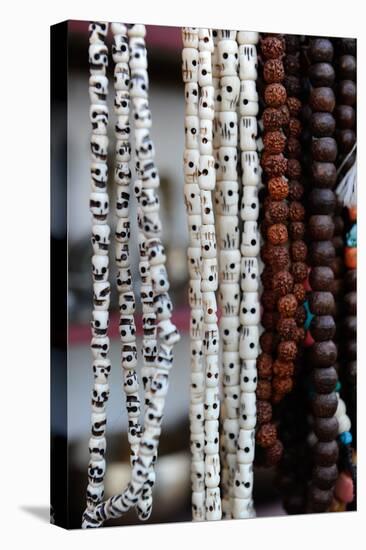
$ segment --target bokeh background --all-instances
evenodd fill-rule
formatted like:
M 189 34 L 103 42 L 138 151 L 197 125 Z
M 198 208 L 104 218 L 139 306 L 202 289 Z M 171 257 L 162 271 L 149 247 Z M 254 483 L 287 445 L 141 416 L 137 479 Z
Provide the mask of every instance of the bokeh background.
M 181 29 L 177 27 L 147 26 L 147 39 L 150 86 L 150 103 L 153 125 L 151 133 L 155 143 L 157 164 L 161 181 L 159 193 L 163 226 L 163 239 L 167 254 L 167 267 L 170 279 L 171 296 L 175 309 L 173 318 L 182 336 L 177 345 L 163 420 L 152 515 L 148 522 L 190 521 L 190 463 L 188 414 L 189 410 L 190 358 L 189 349 L 189 310 L 187 302 L 188 273 L 186 266 L 186 249 L 188 242 L 183 191 L 182 162 L 184 143 L 184 90 L 181 78 Z M 68 25 L 68 125 L 66 138 L 55 131 L 53 138 L 54 147 L 67 147 L 67 200 L 68 218 L 67 233 L 68 255 L 68 359 L 67 366 L 61 355 L 57 369 L 67 369 L 67 435 L 61 421 L 52 425 L 54 437 L 67 438 L 68 461 L 67 474 L 68 523 L 71 528 L 79 528 L 84 507 L 87 482 L 88 442 L 90 435 L 90 397 L 93 380 L 91 368 L 92 360 L 90 349 L 90 322 L 92 307 L 91 255 L 89 197 L 90 190 L 89 171 L 90 160 L 89 147 L 90 129 L 88 83 L 89 76 L 88 57 L 88 22 L 70 21 Z M 105 480 L 106 497 L 123 490 L 130 474 L 127 422 L 120 364 L 120 343 L 118 331 L 118 308 L 112 244 L 111 248 L 110 275 L 112 289 L 110 330 L 112 371 L 110 379 L 110 396 L 107 406 L 107 472 Z M 284 514 L 273 484 L 273 471 L 257 471 L 254 497 L 258 516 L 279 515 Z M 135 236 L 136 222 L 135 209 L 132 204 L 131 217 L 132 227 L 130 249 L 135 292 L 139 297 L 138 251 Z M 108 71 L 109 81 L 110 136 L 109 167 L 113 166 L 114 137 L 113 132 L 113 65 L 111 61 Z M 64 220 L 63 208 L 57 209 L 58 191 L 62 197 L 62 190 L 55 186 L 52 233 L 54 237 L 61 236 Z M 131 512 L 119 520 L 109 521 L 106 525 L 122 525 L 138 523 L 135 511 Z M 113 170 L 110 169 L 110 221 L 113 231 Z M 65 167 L 60 165 L 54 174 L 62 183 Z M 140 343 L 141 333 L 140 311 L 136 318 Z M 107 42 L 111 46 L 111 35 Z M 62 391 L 60 378 L 60 396 Z

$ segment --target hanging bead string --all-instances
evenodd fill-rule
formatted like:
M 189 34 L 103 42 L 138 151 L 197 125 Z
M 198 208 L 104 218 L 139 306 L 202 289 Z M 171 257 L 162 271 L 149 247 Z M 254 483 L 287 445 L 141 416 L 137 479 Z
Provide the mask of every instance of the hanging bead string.
M 338 423 L 335 414 L 338 400 L 335 391 L 337 380 L 337 372 L 334 366 L 337 358 L 337 348 L 333 340 L 335 331 L 334 312 L 335 305 L 332 290 L 334 275 L 331 264 L 336 252 L 332 241 L 334 234 L 334 223 L 332 218 L 337 200 L 332 189 L 335 183 L 336 171 L 334 163 L 337 155 L 337 144 L 332 136 L 334 124 L 333 113 L 335 105 L 334 93 L 328 82 L 319 81 L 317 70 L 322 63 L 321 70 L 328 74 L 332 74 L 333 47 L 331 41 L 327 39 L 317 38 L 310 40 L 309 55 L 312 64 L 309 69 L 309 76 L 312 87 L 309 101 L 312 112 L 311 120 L 312 132 L 311 152 L 312 156 L 312 178 L 313 188 L 309 194 L 308 205 L 311 216 L 308 223 L 310 240 L 309 259 L 312 267 L 309 280 L 311 289 L 309 301 L 310 311 L 314 316 L 311 323 L 311 334 L 314 342 L 310 348 L 308 359 L 312 366 L 312 383 L 314 390 L 311 400 L 311 405 L 313 416 L 314 443 L 312 450 L 314 463 L 309 493 L 308 507 L 311 511 L 322 512 L 327 510 L 332 500 L 334 487 L 338 473 L 337 465 L 339 452 L 337 441 Z M 318 137 L 317 123 L 323 119 L 321 136 Z
M 154 310 L 157 320 L 157 332 L 159 343 L 156 364 L 153 369 L 148 397 L 145 402 L 144 429 L 141 436 L 136 459 L 133 461 L 131 479 L 122 493 L 113 496 L 104 502 L 99 502 L 94 509 L 85 511 L 83 518 L 83 528 L 100 526 L 108 519 L 120 517 L 131 508 L 136 506 L 140 519 L 147 519 L 151 512 L 152 503 L 150 489 L 154 482 L 153 464 L 156 459 L 162 421 L 165 398 L 168 388 L 168 378 L 173 360 L 173 346 L 180 339 L 176 328 L 171 321 L 171 307 L 165 307 L 165 303 L 171 303 L 167 293 L 169 285 L 163 259 L 166 255 L 160 242 L 158 247 L 151 247 L 149 257 L 153 257 L 153 249 L 157 255 L 156 262 L 150 261 L 149 265 L 152 283 Z M 159 186 L 159 178 L 155 164 L 151 159 L 145 160 L 138 158 L 137 168 L 139 177 L 142 183 L 141 198 L 144 192 L 154 189 Z M 146 31 L 144 25 L 132 25 L 128 30 L 131 54 L 135 60 L 146 57 L 146 50 L 144 38 Z M 135 135 L 137 128 L 150 128 L 145 124 L 151 124 L 151 116 L 147 100 L 139 101 L 140 97 L 134 97 L 132 103 L 135 125 Z M 139 224 L 143 223 L 145 238 L 150 245 L 151 231 L 156 235 L 157 228 L 161 227 L 160 217 L 157 211 L 148 214 L 141 199 L 141 211 L 139 215 Z M 130 61 L 130 67 L 131 71 L 140 67 Z M 154 239 L 160 239 L 154 235 Z
M 218 114 L 217 118 L 216 183 L 215 201 L 217 217 L 219 279 L 219 300 L 221 308 L 221 316 L 219 324 L 222 347 L 224 414 L 222 418 L 225 476 L 225 517 L 232 517 L 231 502 L 229 509 L 228 499 L 233 497 L 233 484 L 236 465 L 236 451 L 238 432 L 239 396 L 239 288 L 240 262 L 239 241 L 237 152 L 238 126 L 236 109 L 238 101 L 239 81 L 237 74 L 238 66 L 238 49 L 236 41 L 236 31 L 217 30 L 216 63 L 215 72 L 220 76 L 216 97 Z
M 264 461 L 267 466 L 278 463 L 282 456 L 283 446 L 278 437 L 277 427 L 273 420 L 272 402 L 277 403 L 292 389 L 293 359 L 297 352 L 296 343 L 292 340 L 279 341 L 279 333 L 282 325 L 290 325 L 290 329 L 296 329 L 295 317 L 298 305 L 297 300 L 293 292 L 293 278 L 289 271 L 290 267 L 290 257 L 288 247 L 288 233 L 287 224 L 289 208 L 286 202 L 289 192 L 289 185 L 285 176 L 288 166 L 288 160 L 283 154 L 287 140 L 282 130 L 289 124 L 289 111 L 286 105 L 287 95 L 283 82 L 284 78 L 283 57 L 285 53 L 285 42 L 280 35 L 264 37 L 261 42 L 261 53 L 264 64 L 263 75 L 265 83 L 264 96 L 265 109 L 263 113 L 264 134 L 263 139 L 264 148 L 261 158 L 261 163 L 267 179 L 268 194 L 264 203 L 264 219 L 261 225 L 263 236 L 267 241 L 260 251 L 265 265 L 261 278 L 264 290 L 262 297 L 263 308 L 262 323 L 271 336 L 261 338 L 263 352 L 258 357 L 257 366 L 259 379 L 257 387 L 258 425 L 256 440 L 258 445 L 264 449 Z M 272 354 L 268 353 L 268 349 L 272 350 Z
M 240 398 L 239 431 L 236 457 L 237 461 L 236 470 L 234 478 L 232 507 L 233 517 L 237 519 L 256 516 L 252 500 L 253 482 L 253 467 L 255 446 L 256 408 L 256 399 L 257 375 L 256 362 L 259 350 L 259 326 L 260 320 L 258 255 L 259 251 L 259 236 L 257 232 L 257 223 L 259 210 L 258 195 L 258 187 L 262 181 L 257 150 L 257 131 L 258 97 L 256 88 L 257 72 L 257 54 L 258 32 L 237 32 L 237 38 L 239 49 L 239 66 L 240 86 L 239 90 L 240 132 L 240 143 L 243 191 L 240 214 L 243 225 L 243 237 L 241 245 L 241 291 L 240 316 Z M 247 237 L 247 232 L 256 234 L 254 240 Z
M 200 228 L 202 224 L 200 190 L 198 183 L 199 153 L 199 140 L 200 128 L 198 114 L 199 93 L 198 88 L 198 28 L 183 27 L 182 32 L 183 47 L 182 54 L 182 75 L 185 86 L 185 140 L 184 163 L 184 192 L 189 234 L 189 244 L 187 252 L 189 276 L 189 303 L 191 311 L 190 317 L 191 375 L 190 410 L 189 416 L 190 424 L 191 470 L 192 504 L 192 521 L 203 521 L 205 517 L 205 471 L 204 448 L 204 401 L 205 377 L 203 361 L 203 348 L 202 341 L 203 319 L 201 283 L 202 256 L 201 251 Z
M 110 360 L 108 359 L 109 341 L 107 334 L 109 322 L 110 289 L 109 276 L 109 260 L 108 253 L 110 241 L 110 229 L 107 219 L 109 208 L 109 199 L 107 191 L 108 168 L 107 159 L 108 139 L 107 135 L 108 117 L 107 97 L 108 91 L 108 80 L 106 76 L 106 70 L 108 62 L 108 50 L 105 42 L 108 31 L 108 23 L 96 22 L 89 25 L 89 57 L 90 75 L 89 84 L 91 132 L 91 181 L 90 210 L 92 217 L 92 244 L 93 250 L 92 263 L 93 285 L 93 308 L 91 326 L 92 333 L 91 348 L 93 359 L 93 368 L 94 382 L 91 401 L 92 411 L 91 419 L 92 423 L 91 437 L 89 441 L 89 453 L 87 497 L 87 505 L 85 513 L 93 513 L 97 505 L 104 499 L 104 478 L 106 467 L 105 459 L 106 445 L 105 431 L 106 423 L 106 411 L 105 407 L 109 394 L 108 378 L 111 368 Z
M 130 88 L 129 51 L 126 25 L 119 23 L 112 23 L 111 28 L 113 36 L 112 55 L 114 65 L 114 85 L 115 91 L 114 110 L 116 117 L 115 133 L 116 137 L 114 181 L 116 192 L 116 210 L 117 222 L 115 236 L 115 259 L 118 270 L 116 281 L 120 314 L 119 329 L 122 347 L 121 360 L 123 376 L 123 385 L 126 396 L 126 406 L 128 418 L 128 439 L 131 449 L 131 467 L 136 458 L 142 429 L 140 422 L 140 408 L 139 383 L 136 371 L 137 363 L 136 329 L 134 316 L 136 303 L 130 267 L 130 221 L 129 212 L 131 173 L 130 164 L 131 152 L 129 116 L 130 110 Z
M 214 108 L 214 88 L 212 84 L 212 66 L 211 57 L 214 47 L 211 29 L 199 29 L 198 38 L 198 49 L 199 123 L 200 130 L 199 149 L 198 180 L 200 192 L 202 224 L 200 230 L 201 253 L 202 257 L 201 284 L 203 315 L 203 356 L 205 372 L 204 431 L 205 479 L 205 518 L 209 521 L 221 519 L 220 474 L 219 439 L 219 420 L 220 408 L 219 385 L 219 364 L 218 360 L 219 344 L 219 330 L 217 322 L 217 306 L 215 293 L 217 289 L 217 255 L 215 221 L 212 200 L 212 193 L 216 187 L 215 161 L 212 152 Z

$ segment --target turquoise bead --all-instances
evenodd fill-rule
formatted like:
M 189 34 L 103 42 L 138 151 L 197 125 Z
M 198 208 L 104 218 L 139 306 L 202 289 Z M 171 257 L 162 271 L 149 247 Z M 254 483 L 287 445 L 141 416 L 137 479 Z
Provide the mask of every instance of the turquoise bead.
M 306 319 L 304 323 L 304 329 L 307 330 L 309 329 L 311 323 L 313 318 L 314 318 L 314 315 L 311 313 L 308 300 L 307 300 L 303 303 L 306 313 Z
M 348 233 L 347 232 L 346 238 L 347 246 L 352 248 L 357 247 L 357 224 L 354 224 Z
M 341 384 L 339 380 L 336 384 L 335 389 L 336 392 L 339 392 L 341 389 Z
M 352 434 L 349 432 L 345 432 L 341 434 L 340 433 L 339 438 L 342 444 L 347 445 L 352 443 Z

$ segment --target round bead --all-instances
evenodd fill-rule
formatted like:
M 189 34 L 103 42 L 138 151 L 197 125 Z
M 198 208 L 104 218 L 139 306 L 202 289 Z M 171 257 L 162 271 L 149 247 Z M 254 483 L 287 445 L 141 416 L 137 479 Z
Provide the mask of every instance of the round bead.
M 291 180 L 289 183 L 289 198 L 294 201 L 299 201 L 302 197 L 304 192 L 304 188 L 303 185 L 296 180 Z
M 343 79 L 354 80 L 356 79 L 356 58 L 352 55 L 344 55 L 339 57 L 337 67 L 337 71 L 339 78 Z
M 332 113 L 335 107 L 335 96 L 332 88 L 328 87 L 319 87 L 317 88 L 313 88 L 310 93 L 310 97 L 309 102 L 311 107 L 313 111 L 326 112 Z
M 297 354 L 297 346 L 295 341 L 284 341 L 280 342 L 277 349 L 279 358 L 284 361 L 292 361 L 296 358 Z
M 305 216 L 305 211 L 304 207 L 300 202 L 296 201 L 292 201 L 290 205 L 289 212 L 289 217 L 292 223 L 293 222 L 300 222 L 304 220 Z
M 308 273 L 308 269 L 307 265 L 303 262 L 294 262 L 291 267 L 291 272 L 294 278 L 294 281 L 297 283 L 304 282 L 307 277 Z
M 311 151 L 313 160 L 320 162 L 335 162 L 337 155 L 337 143 L 334 138 L 330 137 L 320 137 L 312 140 Z
M 296 138 L 292 136 L 289 136 L 286 143 L 286 150 L 288 158 L 300 159 L 302 153 L 302 149 L 300 141 Z
M 307 254 L 307 247 L 304 241 L 299 240 L 292 243 L 291 244 L 291 248 L 290 246 L 292 260 L 296 262 L 303 262 L 306 260 Z
M 332 42 L 328 39 L 324 38 L 315 38 L 310 41 L 310 57 L 313 62 L 331 62 L 333 58 L 334 50 Z
M 331 188 L 336 184 L 337 174 L 336 167 L 334 163 L 323 162 L 319 162 L 313 161 L 311 165 L 311 172 L 312 178 L 316 184 L 318 188 Z
M 287 248 L 284 246 L 277 246 L 273 247 L 273 252 L 271 260 L 272 265 L 275 270 L 281 270 L 288 269 L 290 264 L 289 252 Z
M 299 73 L 300 69 L 300 62 L 299 55 L 297 54 L 289 54 L 287 50 L 287 54 L 285 58 L 284 63 L 286 70 L 286 74 L 288 74 L 295 75 Z
M 313 414 L 317 417 L 327 418 L 332 417 L 335 413 L 338 404 L 338 400 L 336 395 L 333 391 L 333 393 L 323 394 L 316 394 L 312 402 L 312 408 Z
M 336 416 L 330 416 L 332 417 L 324 418 L 320 417 L 314 418 L 314 422 L 313 426 L 314 432 L 317 438 L 321 441 L 332 441 L 336 439 L 338 434 L 338 422 Z
M 337 122 L 337 126 L 341 129 L 353 129 L 355 126 L 356 118 L 355 111 L 353 107 L 348 105 L 338 105 L 335 110 L 335 115 Z
M 320 315 L 314 317 L 311 323 L 310 330 L 313 337 L 317 342 L 329 340 L 333 339 L 335 335 L 336 329 L 334 318 L 330 315 Z
M 283 378 L 284 377 L 288 378 L 292 376 L 293 376 L 295 368 L 294 363 L 291 361 L 285 361 L 278 359 L 276 359 L 273 364 L 273 371 L 276 376 L 279 377 Z
M 356 85 L 354 81 L 350 80 L 343 80 L 338 84 L 337 94 L 339 101 L 341 104 L 353 106 L 356 100 Z
M 280 224 L 274 224 L 270 227 L 269 228 L 267 232 L 267 235 L 269 242 L 275 245 L 285 244 L 288 240 L 288 236 L 287 227 L 283 224 L 278 223 Z
M 335 76 L 335 72 L 333 66 L 329 63 L 323 62 L 319 62 L 321 63 L 316 63 L 309 67 L 309 77 L 311 82 L 313 86 L 317 87 L 324 86 L 331 86 L 334 84 Z
M 272 375 L 272 359 L 271 355 L 262 352 L 258 357 L 257 360 L 256 367 L 257 365 L 258 376 L 259 378 L 264 379 L 270 378 Z
M 275 335 L 270 332 L 265 331 L 261 334 L 260 338 L 260 342 L 261 348 L 265 353 L 272 354 L 275 349 L 277 345 L 277 339 L 276 335 Z
M 301 282 L 294 284 L 293 293 L 299 303 L 304 302 L 306 297 L 306 291 L 303 284 Z M 301 242 L 303 241 L 298 241 Z
M 322 241 L 331 240 L 333 236 L 334 232 L 334 223 L 332 217 L 328 215 L 312 215 L 308 221 L 308 233 L 310 238 L 315 241 Z
M 287 271 L 280 271 L 275 273 L 273 279 L 273 289 L 277 294 L 279 296 L 284 296 L 292 292 L 294 282 L 291 274 Z
M 312 475 L 313 480 L 316 486 L 320 489 L 326 490 L 327 489 L 331 489 L 334 485 L 337 479 L 338 475 L 338 469 L 336 464 L 328 466 L 320 466 L 318 465 L 313 468 Z M 321 419 L 329 421 L 333 419 Z
M 311 360 L 314 366 L 321 368 L 325 368 L 333 365 L 337 358 L 337 347 L 333 341 L 329 340 L 330 341 L 315 342 L 310 350 L 310 354 Z
M 281 177 L 276 177 L 268 180 L 268 190 L 271 197 L 274 200 L 280 201 L 284 199 L 288 196 L 289 189 L 287 181 Z
M 287 159 L 281 154 L 276 155 L 262 155 L 261 164 L 264 170 L 269 178 L 282 176 L 286 173 L 287 167 Z
M 345 279 L 345 285 L 348 291 L 355 291 L 357 287 L 357 270 L 355 269 L 351 269 L 346 272 Z
M 272 423 L 265 423 L 260 426 L 256 434 L 256 440 L 259 445 L 264 448 L 269 447 L 274 444 L 277 438 L 277 431 L 276 426 Z
M 342 154 L 346 154 L 350 152 L 356 141 L 356 136 L 355 132 L 351 129 L 343 129 L 345 130 L 341 130 L 337 133 L 337 137 L 339 148 L 339 152 Z
M 335 310 L 335 303 L 333 295 L 331 292 L 323 291 L 314 291 L 310 293 L 309 301 L 310 309 L 315 315 L 320 316 L 329 315 L 333 315 Z
M 282 132 L 278 130 L 269 131 L 264 134 L 263 141 L 264 146 L 266 150 L 271 154 L 278 154 L 283 152 L 285 148 L 286 142 L 286 137 Z
M 289 208 L 286 201 L 271 201 L 268 206 L 268 214 L 270 219 L 272 223 L 282 223 L 286 221 L 289 212 Z
M 319 266 L 326 265 L 331 266 L 331 262 L 335 257 L 335 249 L 333 243 L 330 241 L 326 240 L 324 241 L 318 241 L 310 243 L 309 252 L 309 256 L 311 265 L 315 266 Z
M 259 425 L 268 423 L 271 421 L 272 417 L 272 405 L 267 401 L 261 400 L 257 400 L 256 407 L 257 405 L 257 421 Z
M 336 198 L 335 194 L 332 190 L 328 189 L 314 188 L 309 195 L 309 207 L 310 213 L 317 214 L 333 214 L 336 204 Z
M 294 97 L 288 97 L 287 100 L 286 104 L 289 110 L 290 114 L 290 116 L 295 117 L 299 115 L 302 106 L 301 102 L 298 98 Z
M 321 137 L 332 136 L 335 130 L 336 126 L 335 118 L 329 113 L 317 112 L 312 114 L 311 119 L 311 131 L 314 137 Z
M 282 317 L 293 317 L 296 311 L 297 305 L 297 301 L 294 295 L 292 294 L 287 294 L 279 299 L 278 304 L 278 309 L 281 316 Z
M 296 96 L 300 95 L 301 91 L 301 81 L 299 77 L 292 75 L 286 75 L 284 79 L 283 83 L 287 92 L 288 96 Z
M 291 222 L 289 225 L 289 230 L 290 238 L 293 240 L 301 240 L 304 238 L 305 232 L 305 227 L 304 223 L 300 222 Z
M 328 509 L 332 502 L 333 498 L 333 490 L 323 490 L 315 486 L 311 486 L 309 492 L 309 498 L 311 510 L 314 512 L 324 512 Z
M 270 83 L 281 82 L 285 75 L 284 67 L 281 59 L 270 59 L 265 62 L 263 69 L 263 77 L 266 83 Z
M 275 83 L 271 84 L 268 84 L 265 89 L 264 94 L 264 99 L 266 103 L 269 107 L 273 107 L 276 108 L 281 106 L 286 103 L 287 95 L 285 87 L 279 83 Z
M 266 448 L 265 453 L 265 461 L 267 466 L 269 467 L 277 465 L 280 462 L 283 455 L 283 445 L 280 440 L 277 439 L 274 444 Z
M 272 399 L 274 403 L 278 402 L 283 396 L 292 391 L 293 385 L 293 381 L 292 377 L 281 377 L 275 376 L 272 381 L 273 388 L 274 392 L 273 399 Z
M 313 267 L 311 271 L 310 270 L 309 280 L 311 288 L 315 291 L 328 291 L 334 279 L 334 273 L 330 267 L 322 266 L 317 267 Z
M 316 465 L 325 466 L 330 466 L 336 464 L 338 459 L 339 451 L 337 442 L 335 440 L 327 442 L 318 441 L 314 446 L 314 457 Z
M 289 179 L 296 179 L 300 178 L 302 171 L 301 163 L 296 159 L 288 159 L 287 164 L 286 172 Z
M 261 42 L 261 50 L 262 54 L 265 59 L 272 59 L 279 58 L 283 55 L 284 51 L 284 42 L 277 37 L 270 36 L 265 38 Z
M 344 297 L 345 313 L 348 315 L 354 315 L 354 317 L 357 313 L 357 295 L 355 291 L 354 291 L 347 293 Z
M 285 125 L 289 118 L 289 111 L 282 108 L 279 109 L 268 107 L 264 111 L 262 117 L 263 125 L 265 130 L 279 130 Z
M 258 399 L 267 400 L 271 399 L 272 389 L 271 382 L 265 379 L 262 379 L 258 380 L 256 392 L 257 396 Z

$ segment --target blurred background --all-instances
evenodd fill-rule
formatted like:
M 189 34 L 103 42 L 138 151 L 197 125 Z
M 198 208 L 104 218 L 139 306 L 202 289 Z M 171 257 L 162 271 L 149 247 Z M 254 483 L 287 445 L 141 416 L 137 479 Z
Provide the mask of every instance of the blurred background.
M 189 345 L 189 310 L 187 302 L 188 273 L 186 266 L 186 249 L 188 242 L 183 192 L 182 159 L 184 144 L 184 92 L 181 76 L 181 29 L 172 27 L 147 26 L 147 40 L 150 86 L 150 105 L 153 124 L 151 133 L 156 147 L 156 160 L 162 182 L 159 192 L 163 230 L 163 240 L 167 254 L 167 267 L 170 279 L 171 297 L 175 308 L 173 319 L 181 334 L 181 339 L 175 349 L 175 357 L 165 409 L 159 453 L 153 511 L 148 523 L 190 520 L 190 463 L 188 415 L 189 409 L 190 362 Z M 92 360 L 90 349 L 90 321 L 92 308 L 91 247 L 91 223 L 89 211 L 89 195 L 90 191 L 89 170 L 90 163 L 89 144 L 90 129 L 88 83 L 89 76 L 88 57 L 88 22 L 70 21 L 68 25 L 68 127 L 66 144 L 63 136 L 56 132 L 52 139 L 54 148 L 67 146 L 68 270 L 68 345 L 67 386 L 68 490 L 69 524 L 70 528 L 79 528 L 82 514 L 85 507 L 85 493 L 87 484 L 88 440 L 90 436 L 90 397 L 93 380 L 91 368 Z M 111 255 L 110 278 L 112 289 L 110 330 L 112 371 L 110 379 L 110 396 L 107 406 L 107 472 L 105 480 L 106 497 L 121 491 L 125 486 L 130 474 L 127 434 L 127 419 L 120 364 L 120 343 L 118 331 L 118 313 L 114 263 Z M 274 489 L 270 470 L 256 473 L 255 499 L 258 516 L 279 515 L 284 514 Z M 139 297 L 139 283 L 135 209 L 132 200 L 130 249 L 135 293 Z M 113 65 L 110 58 L 109 77 L 110 141 L 109 166 L 112 167 L 115 140 L 113 133 Z M 53 237 L 60 236 L 64 221 L 62 208 L 57 209 L 57 190 L 54 196 Z M 133 511 L 119 520 L 107 522 L 106 526 L 139 523 Z M 62 423 L 53 422 L 53 433 L 65 438 Z M 110 223 L 113 231 L 113 211 L 114 197 L 111 193 Z M 110 169 L 109 190 L 113 190 L 113 170 Z M 140 338 L 141 334 L 140 311 L 136 320 Z M 55 177 L 63 177 L 63 169 L 60 165 Z M 58 368 L 67 368 L 61 357 Z M 107 42 L 111 46 L 111 35 Z

